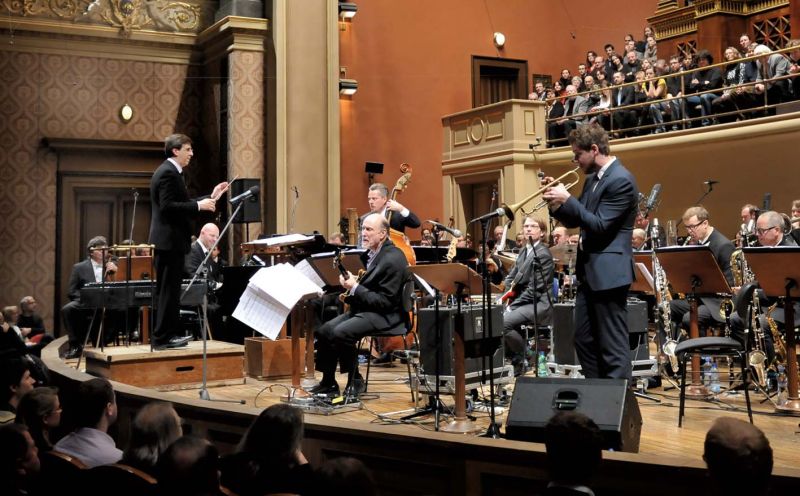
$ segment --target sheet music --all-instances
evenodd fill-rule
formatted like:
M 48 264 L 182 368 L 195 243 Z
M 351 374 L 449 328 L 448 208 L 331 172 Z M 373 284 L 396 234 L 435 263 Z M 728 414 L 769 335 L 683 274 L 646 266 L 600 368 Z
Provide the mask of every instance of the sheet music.
M 252 276 L 232 316 L 251 327 L 268 338 L 275 340 L 278 336 L 283 325 L 291 310 L 301 298 L 310 295 L 321 296 L 323 293 L 319 286 L 294 267 L 289 264 L 284 263 L 261 269 Z
M 418 282 L 431 297 L 435 297 L 435 291 L 429 284 L 429 283 L 417 274 L 413 274 L 414 277 Z
M 651 290 L 655 291 L 653 278 L 647 267 L 644 263 L 635 263 L 641 273 L 645 278 Z
M 271 246 L 278 246 L 295 244 L 301 242 L 310 242 L 314 240 L 314 237 L 296 233 L 297 234 L 291 234 L 260 239 L 249 242 L 249 244 Z
M 304 259 L 293 267 L 321 288 L 325 286 L 325 283 L 314 268 L 308 261 L 308 259 Z

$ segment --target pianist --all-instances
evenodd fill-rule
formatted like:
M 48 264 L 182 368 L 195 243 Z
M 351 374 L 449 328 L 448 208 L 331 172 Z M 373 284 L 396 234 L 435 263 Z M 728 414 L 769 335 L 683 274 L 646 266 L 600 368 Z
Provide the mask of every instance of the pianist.
M 207 313 L 212 336 L 218 340 L 231 341 L 231 337 L 227 335 L 222 317 L 222 310 L 217 300 L 216 291 L 222 287 L 223 278 L 222 273 L 222 260 L 217 252 L 210 257 L 206 263 L 207 271 L 206 275 L 209 288 L 207 304 Z M 190 279 L 194 276 L 195 272 L 219 238 L 219 228 L 213 223 L 207 223 L 201 229 L 196 241 L 192 243 L 190 251 L 185 260 L 184 277 Z M 200 279 L 205 275 L 201 270 Z
M 92 310 L 82 307 L 80 303 L 80 289 L 88 283 L 101 282 L 110 274 L 116 273 L 117 267 L 113 261 L 104 261 L 104 257 L 108 255 L 107 251 L 108 245 L 106 238 L 102 236 L 95 236 L 87 244 L 88 258 L 73 266 L 68 285 L 68 297 L 72 300 L 64 306 L 61 311 L 64 326 L 69 336 L 69 349 L 64 358 L 76 358 L 80 355 L 87 334 Z

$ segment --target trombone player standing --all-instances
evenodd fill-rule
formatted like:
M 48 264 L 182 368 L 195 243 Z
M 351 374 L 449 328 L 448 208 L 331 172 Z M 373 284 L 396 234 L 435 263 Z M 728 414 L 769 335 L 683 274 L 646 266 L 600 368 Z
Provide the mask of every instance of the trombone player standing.
M 568 138 L 574 154 L 573 160 L 586 175 L 582 193 L 579 198 L 573 197 L 563 184 L 553 184 L 544 190 L 542 198 L 549 203 L 550 214 L 568 228 L 580 227 L 580 238 L 576 268 L 579 283 L 575 304 L 575 347 L 585 378 L 618 378 L 631 380 L 632 372 L 626 308 L 628 289 L 635 278 L 633 264 L 631 239 L 637 208 L 639 193 L 634 177 L 615 156 L 610 155 L 607 132 L 596 123 L 572 130 Z M 549 177 L 544 180 L 545 184 L 553 183 L 553 179 Z

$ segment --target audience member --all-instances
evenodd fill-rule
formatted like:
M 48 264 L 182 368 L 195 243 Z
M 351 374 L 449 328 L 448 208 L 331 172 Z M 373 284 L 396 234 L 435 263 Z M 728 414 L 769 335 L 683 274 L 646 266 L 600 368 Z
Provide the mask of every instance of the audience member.
M 28 430 L 24 425 L 16 424 L 8 424 L 0 426 L 0 470 L 0 482 L 3 486 L 2 494 L 6 494 L 10 496 L 21 496 L 30 494 L 30 489 L 33 484 L 33 479 L 40 469 L 40 463 L 36 446 Z
M 132 466 L 152 475 L 155 475 L 155 470 L 160 456 L 172 443 L 183 435 L 180 418 L 171 403 L 156 401 L 147 404 L 138 411 L 131 426 L 131 434 L 129 446 L 124 453 L 122 459 L 123 463 Z
M 593 493 L 589 486 L 602 458 L 602 438 L 598 426 L 587 416 L 578 412 L 566 411 L 557 413 L 548 422 L 545 428 L 545 442 L 547 454 L 547 465 L 550 481 L 543 495 L 566 495 L 585 496 Z
M 767 103 L 770 105 L 778 104 L 789 99 L 789 80 L 781 77 L 789 75 L 789 71 L 790 65 L 788 60 L 783 54 L 773 53 L 771 49 L 764 45 L 759 45 L 754 49 L 753 56 L 761 56 L 757 60 L 757 67 L 758 73 L 761 79 L 761 83 L 755 85 L 756 92 L 762 94 L 766 91 L 767 97 Z M 770 115 L 774 115 L 775 111 L 773 108 L 769 110 Z
M 687 95 L 692 94 L 686 97 L 687 111 L 700 104 L 701 108 L 702 125 L 707 127 L 711 122 L 709 118 L 712 112 L 711 107 L 711 102 L 719 95 L 715 93 L 704 93 L 704 92 L 720 88 L 722 84 L 722 75 L 719 68 L 715 67 L 707 67 L 713 64 L 713 58 L 707 50 L 702 50 L 697 53 L 695 58 L 697 65 L 700 70 L 692 73 L 687 91 Z
M 14 422 L 17 412 L 17 408 L 23 396 L 34 389 L 35 379 L 31 376 L 29 364 L 26 359 L 14 357 L 15 358 L 7 358 L 0 361 L 0 424 L 9 423 Z
M 745 33 L 740 36 L 739 41 L 740 46 L 743 53 L 747 53 L 751 44 L 751 41 L 748 34 Z
M 660 101 L 666 96 L 667 90 L 666 81 L 662 78 L 656 79 L 655 69 L 651 67 L 645 73 L 645 77 L 648 81 L 645 84 L 644 90 L 647 101 L 656 102 L 649 105 L 649 115 L 656 127 L 654 133 L 660 133 L 665 131 L 663 116 L 662 112 L 668 108 L 668 102 Z
M 670 115 L 673 123 L 672 130 L 678 130 L 677 122 L 683 120 L 683 113 L 682 109 L 681 98 L 684 94 L 684 78 L 683 73 L 684 69 L 679 56 L 671 56 L 669 62 L 669 76 L 666 80 L 667 86 L 667 97 L 669 100 L 669 105 L 666 110 Z
M 561 76 L 559 80 L 558 81 L 560 84 L 562 88 L 565 88 L 572 83 L 572 76 L 570 70 L 566 68 L 564 68 L 561 72 Z
M 20 314 L 18 318 L 17 323 L 21 330 L 23 335 L 29 340 L 33 342 L 39 342 L 45 334 L 46 331 L 43 319 L 36 311 L 38 307 L 38 303 L 33 296 L 26 296 L 21 299 L 19 306 Z
M 117 408 L 114 390 L 109 381 L 102 378 L 95 378 L 82 382 L 78 387 L 75 417 L 77 424 L 77 429 L 57 442 L 53 449 L 78 458 L 89 468 L 101 465 L 116 463 L 122 458 L 122 451 L 117 448 L 113 439 L 107 432 L 109 428 L 117 419 Z
M 657 44 L 656 40 L 654 36 L 647 36 L 646 41 L 645 40 L 646 46 L 643 55 L 644 60 L 649 60 L 653 65 L 658 59 L 657 48 Z
M 625 83 L 626 82 L 631 82 L 635 81 L 635 77 L 636 73 L 642 70 L 642 64 L 640 60 L 636 57 L 636 52 L 627 52 L 624 57 L 622 73 L 623 73 Z
M 242 496 L 284 492 L 304 494 L 313 487 L 312 469 L 302 452 L 301 447 L 303 436 L 303 414 L 300 409 L 286 404 L 275 404 L 262 411 L 245 433 L 235 453 L 224 458 L 221 463 L 221 484 Z
M 747 103 L 746 101 L 755 90 L 754 86 L 742 86 L 747 83 L 756 81 L 757 75 L 756 65 L 751 62 L 740 62 L 741 53 L 733 46 L 725 48 L 724 57 L 727 63 L 724 70 L 723 81 L 723 94 L 711 100 L 711 111 L 720 123 L 734 122 L 742 114 L 718 115 L 745 108 L 752 107 L 753 102 Z M 749 96 L 740 96 L 745 94 Z
M 770 478 L 773 466 L 773 452 L 768 440 L 762 431 L 751 423 L 728 417 L 721 417 L 714 421 L 705 438 L 703 458 L 707 464 L 709 475 L 714 483 L 717 494 L 729 496 L 736 495 L 756 496 L 769 494 Z
M 207 440 L 188 436 L 184 436 L 179 438 L 170 445 L 159 458 L 156 470 L 159 489 L 166 495 L 199 496 L 216 496 L 221 494 L 219 478 L 219 456 L 217 448 Z
M 360 460 L 350 457 L 338 457 L 326 461 L 320 468 L 318 472 L 320 494 L 335 494 L 353 496 L 375 496 L 379 493 L 375 482 L 369 470 Z
M 22 397 L 17 408 L 16 423 L 26 425 L 40 453 L 50 451 L 53 447 L 50 433 L 61 424 L 61 414 L 62 410 L 57 389 L 49 387 L 40 387 L 30 391 Z
M 615 72 L 613 76 L 613 81 L 616 86 L 612 91 L 612 107 L 615 108 L 625 107 L 633 104 L 635 96 L 633 85 L 618 87 L 625 82 L 624 75 L 620 72 Z M 636 111 L 628 109 L 617 110 L 613 114 L 614 124 L 614 128 L 618 130 L 620 135 L 626 135 L 631 133 L 636 122 Z

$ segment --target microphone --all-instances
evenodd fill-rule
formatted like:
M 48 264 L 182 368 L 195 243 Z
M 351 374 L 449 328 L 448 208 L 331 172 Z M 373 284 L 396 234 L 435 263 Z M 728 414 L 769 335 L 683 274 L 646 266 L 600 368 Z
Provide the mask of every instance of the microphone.
M 504 208 L 498 208 L 489 213 L 474 219 L 470 221 L 470 224 L 476 222 L 481 221 L 487 221 L 497 217 L 508 216 L 509 220 L 513 220 L 514 218 L 513 212 Z
M 438 222 L 431 220 L 426 221 L 432 225 L 436 228 L 447 232 L 456 238 L 462 237 L 462 233 L 460 230 L 448 227 Z
M 653 187 L 647 200 L 645 207 L 646 211 L 650 211 L 654 209 L 658 201 L 661 190 L 661 184 L 657 182 Z
M 715 184 L 719 183 L 721 181 L 713 180 L 706 180 L 708 181 L 704 181 L 704 185 L 705 184 L 709 186 L 713 186 Z
M 257 185 L 250 188 L 246 191 L 228 201 L 232 204 L 235 204 L 241 201 L 256 195 L 260 192 L 260 187 Z
M 763 211 L 770 211 L 771 209 L 771 193 L 765 193 L 763 199 Z

